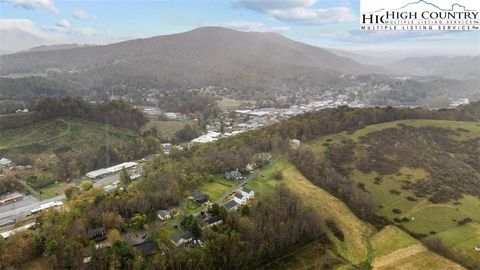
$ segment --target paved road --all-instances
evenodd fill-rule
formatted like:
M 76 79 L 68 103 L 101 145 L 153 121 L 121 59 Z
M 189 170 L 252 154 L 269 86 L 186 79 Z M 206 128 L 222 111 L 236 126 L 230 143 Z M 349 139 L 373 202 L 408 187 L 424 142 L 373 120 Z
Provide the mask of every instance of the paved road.
M 8 217 L 14 217 L 18 220 L 25 218 L 30 212 L 30 210 L 37 206 L 50 202 L 56 201 L 60 201 L 65 200 L 65 195 L 64 194 L 48 199 L 40 201 L 34 197 L 30 196 L 26 196 L 20 201 L 2 206 L 0 208 L 0 219 Z M 96 180 L 94 183 L 94 187 L 108 185 L 114 182 L 119 180 L 119 174 L 114 174 L 101 179 Z

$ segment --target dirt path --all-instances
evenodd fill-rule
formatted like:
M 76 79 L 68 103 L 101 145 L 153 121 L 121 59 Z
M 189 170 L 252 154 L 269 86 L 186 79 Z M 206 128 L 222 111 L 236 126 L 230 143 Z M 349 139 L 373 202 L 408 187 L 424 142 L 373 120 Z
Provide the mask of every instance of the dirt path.
M 386 255 L 382 256 L 378 258 L 373 261 L 372 265 L 374 269 L 377 269 L 385 267 L 393 267 L 400 264 L 401 261 L 412 256 L 420 253 L 426 251 L 426 248 L 421 244 L 417 244 L 401 249 L 399 249 Z
M 429 250 L 420 243 L 396 250 L 386 255 L 375 258 L 372 264 L 373 269 L 400 269 L 404 270 L 417 269 L 432 269 L 455 270 L 465 270 L 465 268 L 438 255 L 429 251 Z

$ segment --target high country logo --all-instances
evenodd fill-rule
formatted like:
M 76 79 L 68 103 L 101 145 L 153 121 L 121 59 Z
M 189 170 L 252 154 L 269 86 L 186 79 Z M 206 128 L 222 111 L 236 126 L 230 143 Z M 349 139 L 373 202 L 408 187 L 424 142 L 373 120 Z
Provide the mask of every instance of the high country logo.
M 464 0 L 460 3 L 449 0 L 436 0 L 429 1 L 421 0 L 410 2 L 399 0 L 382 1 L 378 0 L 361 0 L 360 30 L 406 31 L 432 31 L 436 30 L 445 31 L 459 31 L 480 30 L 480 0 Z

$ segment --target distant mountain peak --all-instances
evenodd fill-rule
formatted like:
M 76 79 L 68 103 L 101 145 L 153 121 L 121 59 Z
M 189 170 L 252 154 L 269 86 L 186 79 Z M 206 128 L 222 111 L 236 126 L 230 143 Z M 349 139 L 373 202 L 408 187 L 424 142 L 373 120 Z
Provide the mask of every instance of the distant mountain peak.
M 17 52 L 30 49 L 30 48 L 42 45 L 47 45 L 52 44 L 52 41 L 48 40 L 44 38 L 33 34 L 18 28 L 7 28 L 3 29 L 0 29 L 0 50 L 5 51 L 13 52 Z

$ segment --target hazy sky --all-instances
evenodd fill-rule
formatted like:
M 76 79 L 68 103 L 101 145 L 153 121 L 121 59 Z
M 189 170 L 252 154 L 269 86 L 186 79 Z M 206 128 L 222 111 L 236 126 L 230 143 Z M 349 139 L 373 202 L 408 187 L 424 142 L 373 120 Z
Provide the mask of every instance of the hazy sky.
M 223 26 L 246 31 L 269 31 L 278 32 L 292 39 L 324 47 L 374 51 L 375 50 L 388 51 L 392 50 L 413 51 L 421 51 L 432 54 L 444 53 L 453 54 L 478 54 L 480 50 L 480 31 L 472 32 L 359 32 L 359 0 L 189 0 L 163 0 L 137 1 L 133 0 L 107 1 L 89 0 L 77 1 L 43 0 L 0 0 L 1 28 L 17 27 L 29 32 L 62 42 L 101 43 L 108 43 L 138 37 L 144 37 L 182 32 L 198 27 L 209 25 Z M 476 1 L 480 0 L 460 0 L 460 2 Z

